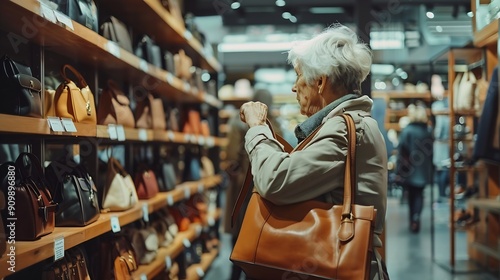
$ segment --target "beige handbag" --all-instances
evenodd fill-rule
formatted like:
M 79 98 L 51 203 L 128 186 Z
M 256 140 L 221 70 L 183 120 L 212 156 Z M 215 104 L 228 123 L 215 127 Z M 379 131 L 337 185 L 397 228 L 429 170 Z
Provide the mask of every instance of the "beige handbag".
M 464 73 L 462 77 L 458 86 L 458 92 L 455 93 L 454 104 L 456 110 L 470 110 L 474 108 L 474 101 L 476 85 L 476 78 L 474 74 L 470 71 Z
M 65 81 L 57 88 L 54 98 L 56 116 L 64 118 L 71 118 L 74 122 L 81 123 L 96 124 L 96 114 L 94 96 L 82 75 L 74 68 L 66 63 L 61 70 L 61 74 Z M 78 86 L 66 76 L 66 70 L 69 69 L 77 78 L 79 83 Z
M 152 94 L 148 93 L 146 97 L 141 100 L 137 102 L 137 105 L 135 111 L 136 127 L 139 128 L 166 130 L 166 119 L 162 98 L 155 98 Z
M 104 190 L 102 208 L 111 211 L 121 211 L 129 209 L 135 206 L 138 202 L 138 198 L 133 180 L 129 174 L 124 169 L 119 162 L 119 161 L 112 157 L 110 157 L 108 161 L 107 179 Z
M 191 79 L 191 74 L 190 69 L 193 64 L 192 59 L 188 56 L 186 54 L 184 50 L 180 49 L 178 53 L 174 55 L 175 75 L 177 77 L 185 81 L 187 81 Z
M 456 75 L 455 79 L 453 82 L 453 95 L 454 99 L 453 100 L 453 104 L 452 104 L 454 109 L 457 110 L 458 108 L 459 89 L 460 87 L 459 88 L 464 73 L 460 72 L 459 71 Z
M 97 118 L 97 123 L 102 125 L 115 124 L 119 124 L 125 127 L 135 128 L 135 123 L 134 116 L 130 107 L 130 102 L 126 95 L 121 91 L 116 83 L 112 80 L 108 80 L 107 87 L 103 91 L 101 96 L 99 100 Z
M 213 162 L 211 161 L 209 157 L 206 156 L 202 156 L 200 159 L 202 166 L 201 172 L 201 176 L 202 178 L 215 175 L 215 170 Z

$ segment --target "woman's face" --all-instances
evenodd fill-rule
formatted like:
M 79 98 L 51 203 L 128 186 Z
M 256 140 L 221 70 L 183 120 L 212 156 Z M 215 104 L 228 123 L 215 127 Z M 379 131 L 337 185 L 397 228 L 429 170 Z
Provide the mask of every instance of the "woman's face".
M 296 80 L 292 88 L 292 92 L 296 93 L 298 103 L 299 103 L 301 114 L 309 117 L 320 110 L 321 110 L 322 106 L 321 97 L 318 93 L 317 87 L 309 85 L 308 86 L 306 82 L 299 67 L 295 67 L 295 69 L 297 76 Z

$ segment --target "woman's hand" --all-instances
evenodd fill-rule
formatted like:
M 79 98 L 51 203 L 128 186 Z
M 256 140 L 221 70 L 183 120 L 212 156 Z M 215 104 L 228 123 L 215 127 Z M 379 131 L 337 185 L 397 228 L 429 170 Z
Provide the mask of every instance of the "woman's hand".
M 264 125 L 266 121 L 267 117 L 267 113 L 268 109 L 266 105 L 260 102 L 247 102 L 242 105 L 240 109 L 240 119 L 251 127 L 259 125 Z

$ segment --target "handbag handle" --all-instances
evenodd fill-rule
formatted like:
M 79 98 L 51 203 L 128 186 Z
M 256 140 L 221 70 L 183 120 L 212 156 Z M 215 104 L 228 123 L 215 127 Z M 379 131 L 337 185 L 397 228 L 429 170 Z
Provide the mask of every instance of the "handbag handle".
M 340 116 L 342 116 L 346 122 L 347 130 L 348 151 L 346 159 L 344 181 L 344 196 L 342 214 L 342 225 L 346 224 L 354 225 L 351 223 L 343 223 L 345 219 L 352 219 L 351 205 L 354 203 L 354 197 L 356 182 L 355 178 L 356 174 L 355 165 L 356 140 L 355 125 L 351 115 L 347 113 Z M 251 167 L 249 165 L 243 185 L 240 191 L 232 212 L 231 221 L 231 227 L 235 224 L 245 198 L 250 192 L 250 186 L 253 179 L 251 172 Z M 266 121 L 273 135 L 284 147 L 284 151 L 291 153 L 295 151 L 302 150 L 312 139 L 323 125 L 318 126 L 311 134 L 298 145 L 295 149 L 279 135 L 275 133 L 269 120 Z M 352 235 L 352 230 L 342 231 L 342 226 L 341 227 L 339 233 L 347 233 L 347 236 L 339 236 L 340 240 L 348 240 Z
M 68 69 L 76 76 L 80 83 L 79 86 L 80 88 L 84 88 L 88 86 L 88 85 L 82 75 L 72 66 L 68 64 L 66 64 L 62 67 L 61 71 L 61 75 L 65 80 L 67 82 L 71 82 L 71 79 L 67 78 L 66 71 Z
M 128 106 L 128 104 L 121 103 L 117 96 L 120 95 L 126 96 L 125 95 L 121 90 L 120 90 L 118 85 L 117 84 L 114 80 L 109 79 L 107 82 L 107 84 L 110 94 L 111 92 L 112 97 L 116 102 L 122 106 Z

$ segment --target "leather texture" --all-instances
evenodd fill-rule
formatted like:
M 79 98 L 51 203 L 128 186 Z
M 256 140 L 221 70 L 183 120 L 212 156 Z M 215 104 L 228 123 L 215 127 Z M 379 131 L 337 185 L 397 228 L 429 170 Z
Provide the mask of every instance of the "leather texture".
M 90 278 L 87 266 L 87 260 L 83 249 L 79 246 L 66 251 L 65 250 L 65 255 L 62 259 L 48 265 L 43 268 L 41 280 L 56 280 L 60 279 L 71 280 L 90 280 Z
M 33 117 L 40 118 L 42 117 L 41 93 L 41 83 L 37 78 L 33 77 L 30 67 L 23 65 L 12 60 L 8 56 L 4 55 L 1 59 L 0 80 L 0 91 L 3 97 L 0 103 L 0 113 L 7 114 Z
M 111 211 L 121 211 L 129 209 L 135 206 L 138 202 L 138 198 L 134 183 L 131 177 L 123 168 L 117 159 L 110 157 L 108 161 L 108 167 L 106 176 L 107 178 L 103 196 L 102 208 Z
M 130 102 L 127 96 L 122 92 L 117 84 L 112 80 L 108 80 L 107 85 L 103 91 L 99 100 L 97 116 L 97 123 L 102 125 L 115 124 L 123 125 L 124 127 L 135 128 L 135 121 L 134 116 L 130 107 Z
M 145 165 L 141 165 L 138 172 L 136 174 L 134 181 L 137 193 L 139 199 L 149 199 L 155 196 L 159 191 L 158 183 L 156 177 L 155 173 Z
M 65 14 L 75 21 L 96 32 L 98 32 L 98 23 L 97 8 L 93 0 L 51 0 L 58 4 L 58 10 Z
M 73 161 L 54 161 L 47 167 L 45 172 L 47 179 L 54 188 L 52 192 L 54 197 L 54 201 L 58 203 L 58 210 L 56 214 L 56 226 L 64 227 L 65 226 L 85 226 L 94 222 L 100 217 L 100 210 L 98 200 L 97 189 L 91 177 L 83 165 L 79 165 Z
M 104 238 L 101 243 L 101 259 L 99 276 L 103 279 L 126 280 L 132 279 L 132 273 L 138 269 L 138 261 L 134 251 L 130 243 L 127 239 L 125 235 L 121 234 Z
M 96 124 L 97 122 L 95 105 L 94 96 L 82 75 L 74 68 L 71 65 L 65 64 L 61 70 L 61 74 L 65 81 L 57 88 L 54 99 L 56 106 L 55 108 L 56 116 L 64 118 L 71 118 L 75 122 L 79 123 Z M 78 79 L 78 85 L 67 77 L 66 72 L 67 70 L 71 71 Z
M 40 162 L 36 156 L 30 153 L 21 153 L 18 157 L 15 162 L 6 162 L 0 166 L 0 177 L 4 195 L 14 191 L 17 205 L 23 209 L 14 212 L 14 216 L 7 208 L 2 211 L 2 217 L 5 225 L 9 224 L 7 217 L 16 219 L 16 241 L 31 241 L 53 232 L 55 225 L 55 213 L 57 206 L 53 201 L 47 182 L 43 174 Z M 13 181 L 11 176 L 15 176 L 15 180 Z M 11 182 L 15 183 L 13 186 Z
M 54 100 L 55 94 L 57 87 L 62 83 L 53 75 L 48 74 L 50 75 L 45 76 L 44 79 L 44 85 L 45 89 L 44 94 L 44 103 L 43 101 L 44 115 L 45 117 L 50 116 L 56 116 L 55 109 Z
M 107 39 L 117 43 L 120 47 L 131 53 L 133 53 L 132 43 L 131 38 L 126 25 L 115 17 L 111 15 L 101 26 L 101 34 Z
M 166 130 L 166 120 L 163 102 L 161 98 L 155 98 L 152 94 L 148 93 L 145 97 L 139 100 L 136 107 L 135 112 L 136 127 L 139 128 L 151 129 Z
M 158 252 L 159 247 L 159 243 L 158 236 L 155 230 L 152 226 L 147 226 L 143 225 L 141 228 L 129 227 L 123 231 L 124 232 L 133 248 L 136 256 L 139 261 L 139 264 L 143 265 L 151 263 L 156 257 Z
M 373 206 L 355 205 L 354 197 L 356 189 L 356 178 L 355 161 L 356 139 L 354 122 L 350 116 L 345 113 L 344 118 L 348 128 L 348 153 L 346 159 L 344 185 L 344 198 L 343 205 L 333 205 L 319 201 L 313 200 L 287 205 L 275 205 L 263 198 L 257 193 L 253 193 L 247 208 L 240 233 L 230 257 L 233 262 L 244 270 L 247 276 L 252 279 L 341 279 L 345 280 L 354 279 L 368 279 L 370 274 L 370 264 L 372 245 L 372 237 L 376 215 L 376 211 Z M 241 192 L 240 197 L 248 193 L 252 173 L 248 173 L 247 179 Z M 292 152 L 300 150 L 309 142 L 319 129 L 318 128 Z M 234 218 L 240 209 L 235 207 Z

